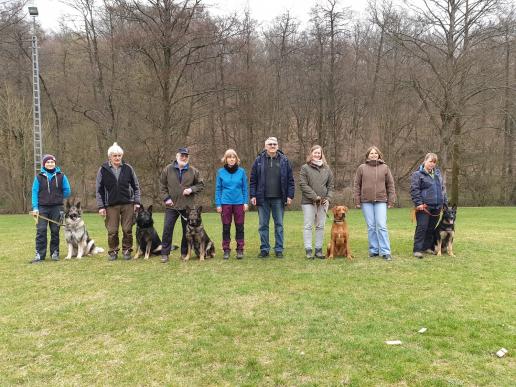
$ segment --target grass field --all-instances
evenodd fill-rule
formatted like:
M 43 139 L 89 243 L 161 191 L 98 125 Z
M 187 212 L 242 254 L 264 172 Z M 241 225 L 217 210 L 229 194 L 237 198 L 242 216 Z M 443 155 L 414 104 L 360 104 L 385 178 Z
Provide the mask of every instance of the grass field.
M 0 385 L 163 385 L 186 386 L 223 385 L 290 385 L 294 386 L 337 385 L 478 385 L 511 386 L 515 384 L 516 314 L 516 208 L 461 208 L 458 217 L 454 258 L 431 256 L 419 261 L 411 256 L 413 229 L 408 209 L 389 210 L 389 225 L 394 261 L 367 258 L 367 231 L 360 211 L 352 210 L 348 216 L 355 260 L 307 261 L 302 252 L 302 213 L 288 211 L 285 217 L 285 259 L 258 259 L 257 214 L 249 213 L 246 220 L 246 258 L 241 260 L 222 261 L 219 247 L 215 260 L 181 263 L 175 251 L 169 264 L 161 264 L 158 259 L 108 262 L 104 256 L 28 265 L 34 249 L 35 224 L 29 215 L 0 216 Z M 90 232 L 99 245 L 106 248 L 106 234 L 100 217 L 93 214 L 85 216 Z M 220 247 L 221 228 L 217 214 L 205 214 L 204 219 L 209 233 Z M 494 354 L 503 346 L 510 351 L 503 359 Z M 401 346 L 386 346 L 385 340 L 402 340 Z M 162 214 L 154 215 L 161 235 Z M 417 333 L 422 326 L 429 329 L 423 334 Z M 61 257 L 67 252 L 62 240 Z

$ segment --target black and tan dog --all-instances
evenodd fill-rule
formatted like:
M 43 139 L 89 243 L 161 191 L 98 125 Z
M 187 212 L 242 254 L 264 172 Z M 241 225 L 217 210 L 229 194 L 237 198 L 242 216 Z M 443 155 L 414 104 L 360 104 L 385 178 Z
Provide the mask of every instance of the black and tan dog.
M 80 202 L 72 204 L 67 200 L 63 224 L 65 240 L 68 246 L 68 253 L 65 259 L 70 259 L 75 256 L 79 259 L 87 255 L 100 253 L 104 251 L 104 249 L 95 246 L 94 240 L 90 238 L 84 222 L 82 218 L 82 211 Z
M 454 232 L 457 211 L 457 207 L 455 205 L 450 208 L 446 206 L 443 209 L 443 215 L 434 232 L 434 251 L 437 256 L 441 256 L 443 252 L 447 252 L 449 256 L 454 256 L 453 250 Z
M 152 204 L 146 210 L 143 205 L 139 208 L 136 217 L 136 233 L 137 251 L 133 259 L 138 259 L 144 253 L 144 259 L 148 259 L 151 254 L 159 254 L 162 246 L 161 241 L 153 225 L 154 223 L 152 216 Z
M 187 220 L 186 231 L 186 236 L 188 247 L 187 254 L 181 258 L 186 261 L 190 258 L 193 249 L 201 261 L 207 258 L 213 258 L 215 255 L 215 246 L 207 234 L 203 226 L 201 216 L 202 210 L 202 206 L 195 208 L 186 207 Z
M 348 208 L 342 205 L 343 206 L 335 206 L 332 210 L 334 216 L 334 220 L 331 228 L 330 241 L 327 248 L 327 258 L 332 259 L 337 256 L 345 256 L 349 260 L 353 259 L 349 244 L 349 230 L 345 218 Z

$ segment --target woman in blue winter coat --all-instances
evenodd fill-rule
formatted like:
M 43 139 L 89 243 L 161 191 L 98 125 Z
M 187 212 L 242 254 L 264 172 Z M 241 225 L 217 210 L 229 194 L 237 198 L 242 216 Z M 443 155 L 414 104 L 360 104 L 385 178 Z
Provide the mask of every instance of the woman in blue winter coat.
M 433 234 L 439 218 L 443 205 L 447 204 L 446 189 L 441 172 L 436 166 L 438 159 L 436 154 L 432 153 L 428 153 L 425 157 L 423 163 L 412 175 L 411 179 L 410 194 L 416 210 L 416 218 L 417 224 L 414 237 L 413 253 L 415 257 L 421 259 L 424 253 L 433 254 Z
M 248 209 L 248 189 L 246 172 L 240 165 L 240 160 L 235 150 L 228 149 L 221 160 L 224 166 L 217 171 L 215 197 L 215 203 L 217 208 L 217 212 L 221 214 L 221 218 L 223 227 L 222 238 L 222 247 L 224 252 L 223 259 L 229 259 L 230 253 L 230 243 L 231 239 L 230 234 L 232 219 L 234 219 L 236 231 L 236 259 L 242 259 L 244 255 L 244 227 L 245 213 Z
M 48 154 L 43 157 L 41 171 L 35 177 L 32 188 L 32 214 L 38 220 L 36 238 L 36 253 L 34 258 L 30 263 L 39 263 L 45 260 L 47 247 L 47 227 L 49 221 L 39 217 L 40 215 L 57 223 L 50 222 L 50 231 L 51 235 L 50 248 L 51 259 L 56 261 L 59 260 L 59 225 L 63 208 L 64 199 L 70 196 L 71 190 L 69 182 L 67 178 L 56 165 L 56 158 L 52 155 Z

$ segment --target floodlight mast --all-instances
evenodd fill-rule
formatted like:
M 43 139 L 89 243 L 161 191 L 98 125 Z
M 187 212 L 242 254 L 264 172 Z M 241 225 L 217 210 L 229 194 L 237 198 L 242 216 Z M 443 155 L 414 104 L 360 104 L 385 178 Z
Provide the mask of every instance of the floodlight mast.
M 37 7 L 33 6 L 28 6 L 29 14 L 33 18 L 32 29 L 32 68 L 33 90 L 33 127 L 34 149 L 34 172 L 36 176 L 41 169 L 42 155 L 42 138 L 41 115 L 40 95 L 39 72 L 38 47 L 36 18 L 39 13 Z

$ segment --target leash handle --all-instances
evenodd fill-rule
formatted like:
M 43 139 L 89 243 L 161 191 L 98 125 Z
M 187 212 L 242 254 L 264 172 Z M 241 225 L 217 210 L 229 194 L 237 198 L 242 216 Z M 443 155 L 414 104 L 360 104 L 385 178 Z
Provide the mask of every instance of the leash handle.
M 62 225 L 63 227 L 63 223 L 61 223 L 43 216 L 38 213 L 40 212 L 36 212 L 30 211 L 29 214 L 34 218 L 36 225 L 39 221 L 39 218 L 46 220 L 52 223 L 56 224 L 61 227 Z

